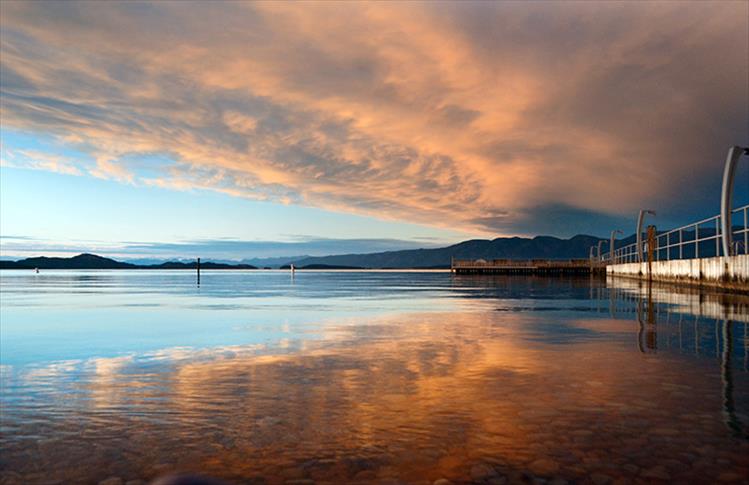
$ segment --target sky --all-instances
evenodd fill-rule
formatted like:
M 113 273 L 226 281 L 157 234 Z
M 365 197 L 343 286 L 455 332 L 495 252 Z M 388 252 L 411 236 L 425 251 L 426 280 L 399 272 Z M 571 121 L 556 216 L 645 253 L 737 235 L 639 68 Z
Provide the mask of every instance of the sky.
M 120 257 L 210 257 L 226 259 L 361 252 L 439 246 L 467 239 L 540 234 L 568 237 L 578 233 L 607 236 L 613 228 L 632 234 L 639 208 L 656 209 L 658 228 L 669 228 L 718 214 L 722 166 L 730 145 L 749 146 L 749 2 L 302 2 L 161 2 L 1 2 L 0 15 L 0 256 L 9 257 L 89 251 Z M 736 205 L 749 203 L 749 170 L 743 162 L 737 178 Z

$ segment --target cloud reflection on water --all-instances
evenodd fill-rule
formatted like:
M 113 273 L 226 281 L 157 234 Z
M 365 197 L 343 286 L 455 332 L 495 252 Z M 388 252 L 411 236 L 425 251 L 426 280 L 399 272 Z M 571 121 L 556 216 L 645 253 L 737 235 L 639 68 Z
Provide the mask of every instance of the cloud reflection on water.
M 5 464 L 26 474 L 39 466 L 55 477 L 68 481 L 104 478 L 108 475 L 150 477 L 168 470 L 194 470 L 228 478 L 261 477 L 273 484 L 295 479 L 370 481 L 396 477 L 408 481 L 446 477 L 458 481 L 470 479 L 472 466 L 482 463 L 508 474 L 524 472 L 579 480 L 596 472 L 612 477 L 633 478 L 661 465 L 673 481 L 710 481 L 724 470 L 749 471 L 747 442 L 737 441 L 726 431 L 720 367 L 713 359 L 695 359 L 662 344 L 658 353 L 638 353 L 632 347 L 640 329 L 636 319 L 591 318 L 555 312 L 474 312 L 419 312 L 363 318 L 331 326 L 325 337 L 288 352 L 241 346 L 198 350 L 178 347 L 140 356 L 96 359 L 55 369 L 77 375 L 47 395 L 47 400 L 65 396 L 68 404 L 55 408 L 57 419 L 28 421 L 7 442 Z M 749 378 L 738 368 L 733 376 L 733 406 L 743 408 L 749 401 Z M 560 319 L 574 331 L 559 339 L 537 339 Z M 664 323 L 665 312 L 651 319 L 662 331 L 655 339 L 670 339 L 673 323 Z M 7 407 L 11 419 L 30 419 L 29 411 L 19 402 Z M 24 445 L 22 435 L 45 436 L 37 450 Z M 40 375 L 26 374 L 31 383 Z M 65 394 L 69 385 L 77 394 Z

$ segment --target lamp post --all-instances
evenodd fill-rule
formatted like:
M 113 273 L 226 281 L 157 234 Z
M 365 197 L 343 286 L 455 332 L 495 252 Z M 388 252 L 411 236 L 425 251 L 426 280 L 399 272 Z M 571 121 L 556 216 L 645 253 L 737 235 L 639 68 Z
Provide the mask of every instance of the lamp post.
M 600 262 L 601 260 L 602 262 L 602 253 L 601 255 L 602 246 L 605 242 L 605 240 L 601 240 L 598 242 L 597 249 L 597 256 Z
M 622 234 L 624 233 L 620 230 L 613 230 L 611 233 L 610 244 L 611 264 L 615 264 L 615 239 L 617 232 L 618 234 Z
M 650 214 L 654 216 L 657 214 L 654 210 L 646 209 L 642 209 L 639 213 L 637 225 L 636 240 L 637 251 L 638 257 L 638 262 L 643 262 L 642 236 L 642 228 L 644 221 L 645 214 Z
M 721 199 L 721 221 L 722 245 L 724 257 L 733 255 L 732 240 L 732 200 L 733 190 L 736 168 L 739 159 L 743 153 L 749 155 L 749 148 L 736 146 L 732 146 L 729 150 L 724 168 Z

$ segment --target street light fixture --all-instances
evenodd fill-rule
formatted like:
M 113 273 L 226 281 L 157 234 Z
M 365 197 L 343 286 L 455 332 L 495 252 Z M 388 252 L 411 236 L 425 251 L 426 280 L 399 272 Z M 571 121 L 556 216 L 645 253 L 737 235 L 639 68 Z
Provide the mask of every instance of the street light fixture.
M 732 246 L 732 199 L 736 167 L 742 154 L 749 155 L 749 148 L 745 147 L 733 146 L 729 150 L 724 169 L 721 199 L 721 220 L 722 244 L 724 256 L 731 256 L 734 252 Z
M 615 264 L 615 237 L 618 232 L 618 234 L 622 234 L 624 233 L 620 230 L 614 230 L 611 232 L 610 245 L 611 264 Z
M 605 240 L 601 240 L 598 242 L 597 251 L 597 256 L 600 262 L 601 260 L 602 262 L 602 253 L 601 255 L 602 246 L 605 242 Z
M 638 259 L 639 263 L 643 261 L 642 233 L 642 228 L 644 221 L 645 214 L 650 214 L 654 216 L 657 214 L 654 210 L 646 209 L 642 209 L 639 213 L 637 225 L 636 240 Z

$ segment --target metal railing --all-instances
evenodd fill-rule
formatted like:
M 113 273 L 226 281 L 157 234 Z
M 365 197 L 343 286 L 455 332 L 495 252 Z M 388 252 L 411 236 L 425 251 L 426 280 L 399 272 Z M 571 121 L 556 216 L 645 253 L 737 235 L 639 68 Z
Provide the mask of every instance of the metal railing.
M 724 256 L 721 241 L 721 216 L 717 215 L 706 219 L 664 232 L 656 234 L 654 248 L 647 248 L 647 242 L 643 242 L 643 258 L 647 261 L 647 255 L 652 249 L 653 261 L 662 261 L 705 257 Z M 731 211 L 731 224 L 733 239 L 733 255 L 749 254 L 749 204 Z M 612 256 L 611 250 L 597 258 L 597 262 L 608 264 L 632 263 L 639 262 L 637 242 L 615 249 Z

